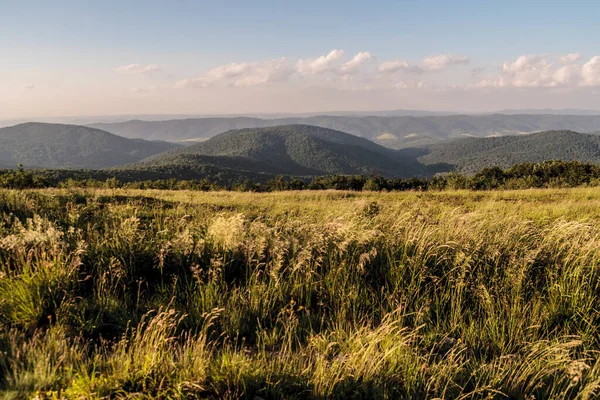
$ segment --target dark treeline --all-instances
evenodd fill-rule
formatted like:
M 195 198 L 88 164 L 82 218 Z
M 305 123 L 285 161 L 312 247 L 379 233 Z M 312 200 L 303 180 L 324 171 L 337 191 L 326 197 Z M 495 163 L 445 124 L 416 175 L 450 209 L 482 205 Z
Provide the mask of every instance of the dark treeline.
M 21 167 L 16 170 L 0 170 L 0 187 L 16 189 L 57 187 L 58 188 L 80 187 L 95 188 L 117 188 L 208 191 L 223 190 L 263 192 L 294 190 L 340 190 L 363 191 L 415 191 L 457 189 L 480 190 L 503 189 L 522 189 L 531 188 L 593 186 L 600 185 L 600 165 L 572 161 L 549 161 L 540 163 L 523 163 L 504 170 L 498 167 L 485 168 L 477 173 L 470 175 L 451 173 L 430 178 L 417 178 L 403 179 L 378 176 L 344 175 L 334 175 L 303 178 L 278 176 L 265 182 L 258 183 L 250 180 L 246 180 L 228 185 L 217 184 L 208 179 L 194 180 L 183 180 L 174 178 L 164 179 L 132 180 L 116 172 L 107 178 L 105 173 L 98 175 L 97 171 L 65 171 L 64 175 L 54 170 L 26 170 Z

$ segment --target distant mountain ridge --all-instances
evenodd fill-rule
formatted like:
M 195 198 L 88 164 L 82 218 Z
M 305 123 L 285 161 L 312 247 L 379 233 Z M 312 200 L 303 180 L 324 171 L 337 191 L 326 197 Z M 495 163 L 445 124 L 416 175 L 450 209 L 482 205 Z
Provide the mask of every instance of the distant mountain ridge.
M 294 117 L 298 118 L 324 115 L 347 116 L 365 116 L 369 115 L 382 116 L 415 116 L 438 115 L 449 115 L 460 114 L 456 112 L 434 111 L 424 110 L 395 109 L 391 110 L 376 110 L 370 111 L 352 110 L 348 111 L 288 112 L 245 113 L 215 114 L 192 113 L 184 114 L 135 114 L 84 116 L 40 117 L 21 118 L 19 119 L 0 120 L 0 128 L 30 122 L 84 125 L 89 126 L 100 123 L 120 123 L 133 120 L 154 121 L 162 121 L 180 119 L 225 118 L 250 117 L 250 118 L 271 119 Z
M 503 114 L 512 115 L 519 114 L 542 115 L 594 115 L 600 115 L 600 110 L 571 109 L 552 109 L 547 108 L 543 109 L 506 109 L 495 112 L 498 114 Z
M 265 180 L 280 175 L 305 177 L 336 174 L 343 175 L 379 175 L 391 178 L 426 177 L 455 169 L 461 172 L 472 173 L 491 166 L 506 168 L 518 163 L 554 160 L 570 161 L 575 160 L 600 164 L 600 136 L 596 134 L 583 134 L 568 130 L 556 130 L 519 135 L 481 138 L 461 137 L 423 146 L 399 149 L 385 147 L 365 138 L 323 127 L 298 124 L 229 130 L 204 141 L 186 147 L 170 143 L 124 138 L 98 129 L 74 125 L 28 123 L 0 129 L 0 168 L 16 168 L 20 162 L 27 168 L 60 168 L 110 170 L 130 171 L 135 176 L 187 179 L 213 178 L 229 182 L 245 179 Z M 227 120 L 232 125 L 248 123 L 248 119 Z M 222 126 L 219 120 L 214 126 Z
M 434 164 L 442 162 L 454 165 L 459 171 L 469 173 L 476 172 L 486 167 L 497 166 L 504 168 L 523 162 L 537 162 L 553 160 L 572 161 L 579 161 L 600 164 L 600 136 L 592 134 L 584 134 L 571 131 L 547 131 L 527 135 L 486 138 L 466 138 L 454 140 L 429 146 L 426 149 L 427 153 L 417 159 L 426 164 Z
M 0 165 L 16 168 L 19 162 L 26 167 L 55 168 L 104 168 L 138 161 L 150 156 L 179 146 L 175 144 L 164 142 L 155 142 L 138 139 L 128 139 L 98 129 L 75 125 L 36 123 L 25 123 L 10 127 L 0 128 Z
M 600 131 L 600 115 L 516 115 L 491 114 L 479 115 L 411 116 L 323 116 L 264 119 L 247 117 L 186 119 L 162 121 L 132 121 L 110 124 L 93 124 L 92 126 L 124 137 L 157 140 L 179 141 L 197 138 L 209 138 L 232 129 L 255 128 L 294 124 L 312 125 L 341 131 L 365 138 L 390 148 L 402 148 L 426 146 L 449 139 L 471 136 L 478 137 L 501 136 L 552 130 L 571 130 L 579 132 L 589 132 Z
M 439 170 L 440 166 L 430 167 L 425 166 L 416 161 L 414 156 L 401 151 L 389 149 L 362 138 L 342 132 L 320 127 L 304 125 L 287 125 L 273 127 L 232 130 L 216 136 L 204 142 L 187 147 L 173 150 L 154 156 L 128 167 L 147 170 L 168 169 L 178 170 L 210 166 L 257 173 L 305 176 L 340 174 L 381 175 L 391 177 L 429 176 Z
M 196 118 L 178 119 L 162 121 L 151 121 L 135 120 L 119 123 L 101 123 L 89 125 L 89 126 L 108 131 L 117 135 L 129 138 L 142 138 L 148 140 L 165 140 L 173 142 L 182 141 L 190 139 L 204 138 L 207 139 L 221 133 L 234 129 L 262 127 L 271 121 L 249 117 L 229 117 L 227 118 Z

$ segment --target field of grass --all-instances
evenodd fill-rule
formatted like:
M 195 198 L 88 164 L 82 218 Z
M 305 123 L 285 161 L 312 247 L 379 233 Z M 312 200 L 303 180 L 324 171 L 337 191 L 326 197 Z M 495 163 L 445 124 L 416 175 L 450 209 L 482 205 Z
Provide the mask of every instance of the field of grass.
M 257 193 L 90 189 L 0 190 L 0 397 L 9 399 L 180 398 L 298 398 L 380 398 L 397 399 L 462 398 L 585 399 L 600 396 L 600 188 L 477 192 L 464 191 L 384 193 L 320 191 Z

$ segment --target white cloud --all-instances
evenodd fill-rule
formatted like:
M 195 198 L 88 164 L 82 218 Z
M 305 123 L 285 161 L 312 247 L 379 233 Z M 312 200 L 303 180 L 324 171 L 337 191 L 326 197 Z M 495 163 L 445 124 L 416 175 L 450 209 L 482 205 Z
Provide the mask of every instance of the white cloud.
M 581 70 L 579 66 L 575 65 L 564 65 L 553 73 L 553 77 L 554 81 L 553 85 L 560 86 L 574 86 L 578 85 L 581 81 Z
M 26 84 L 22 87 L 25 89 L 26 89 L 30 90 L 35 88 L 36 87 L 32 84 Z
M 361 66 L 374 61 L 375 57 L 369 52 L 359 52 L 350 60 L 340 65 L 341 59 L 344 54 L 344 50 L 333 50 L 327 54 L 313 59 L 299 60 L 296 64 L 296 68 L 291 68 L 288 58 L 282 58 L 258 62 L 251 62 L 233 63 L 213 68 L 200 77 L 183 79 L 177 82 L 174 87 L 179 88 L 198 87 L 203 88 L 218 85 L 224 85 L 238 87 L 263 85 L 287 80 L 295 73 L 309 76 L 328 72 L 336 74 L 335 80 L 348 81 L 353 80 L 353 76 L 359 71 Z
M 148 73 L 160 71 L 162 69 L 159 65 L 153 64 L 146 65 L 136 64 L 129 64 L 127 65 L 119 66 L 114 69 L 115 72 L 124 73 L 135 73 L 133 74 L 142 73 Z
M 518 88 L 537 87 L 554 87 L 559 84 L 554 77 L 554 65 L 549 59 L 549 55 L 522 55 L 512 63 L 504 62 L 502 70 L 505 79 L 504 83 Z
M 404 71 L 418 73 L 438 71 L 444 70 L 450 66 L 455 65 L 467 65 L 470 61 L 469 57 L 449 54 L 443 54 L 441 55 L 426 57 L 421 60 L 419 64 L 412 64 L 407 61 L 389 61 L 381 64 L 378 69 L 379 72 L 385 74 L 393 74 L 400 71 Z
M 281 58 L 279 59 L 270 60 L 263 63 L 256 63 L 252 65 L 251 69 L 241 76 L 235 83 L 236 86 L 251 86 L 267 84 L 274 82 L 278 82 L 287 80 L 293 72 L 289 65 L 287 58 Z
M 353 59 L 345 63 L 340 67 L 340 71 L 344 74 L 348 74 L 356 72 L 360 66 L 375 61 L 375 57 L 371 53 L 367 52 L 358 52 L 353 58 Z
M 582 76 L 584 85 L 589 86 L 596 86 L 600 85 L 600 56 L 594 56 L 590 61 L 583 65 L 582 70 Z
M 507 87 L 526 88 L 549 87 L 555 87 L 559 84 L 554 75 L 556 71 L 553 64 L 549 59 L 549 55 L 522 55 L 513 62 L 504 62 L 500 74 L 495 76 L 488 77 L 475 86 L 483 88 L 502 88 Z M 566 79 L 566 71 L 564 71 L 558 76 L 562 79 Z
M 440 55 L 434 56 L 424 58 L 418 66 L 419 70 L 424 71 L 440 71 L 445 69 L 449 66 L 454 65 L 467 65 L 470 61 L 469 57 L 465 56 L 456 55 L 448 54 L 444 54 Z
M 233 63 L 226 65 L 213 68 L 201 77 L 185 79 L 177 82 L 174 88 L 181 88 L 198 87 L 202 88 L 220 84 L 237 87 L 262 85 L 285 80 L 293 73 L 286 58 L 282 58 L 259 62 L 253 62 Z
M 407 61 L 389 61 L 383 63 L 379 66 L 378 71 L 381 73 L 386 73 L 391 74 L 397 72 L 401 70 L 407 70 L 411 67 Z
M 326 72 L 335 69 L 335 64 L 344 54 L 344 50 L 331 50 L 327 55 L 321 56 L 315 59 L 304 60 L 302 59 L 297 62 L 296 67 L 297 71 L 303 74 L 316 74 Z
M 286 58 L 282 58 L 265 61 L 232 63 L 216 67 L 197 77 L 191 77 L 177 81 L 174 85 L 174 89 L 185 88 L 203 88 L 219 86 L 237 87 L 267 85 L 276 82 L 288 81 L 294 76 L 301 76 L 303 84 L 324 84 L 332 88 L 348 90 L 354 90 L 368 88 L 423 88 L 428 86 L 409 79 L 405 81 L 393 75 L 402 70 L 412 72 L 438 71 L 450 65 L 468 63 L 469 58 L 464 56 L 444 55 L 424 58 L 419 64 L 411 64 L 407 61 L 388 61 L 379 65 L 376 72 L 366 66 L 376 60 L 375 56 L 369 52 L 357 52 L 352 58 L 344 60 L 344 50 L 335 49 L 326 54 L 315 58 L 298 60 L 295 64 Z
M 374 62 L 375 58 L 370 52 L 358 52 L 351 58 L 344 58 L 344 50 L 332 50 L 328 54 L 310 59 L 302 59 L 294 62 L 286 58 L 281 58 L 263 61 L 231 63 L 213 68 L 202 75 L 181 80 L 175 83 L 174 88 L 238 87 L 263 86 L 279 82 L 291 81 L 294 76 L 302 76 L 304 80 L 298 81 L 298 85 L 325 85 L 330 88 L 339 90 L 390 89 L 435 90 L 469 88 L 562 88 L 590 86 L 600 86 L 600 56 L 594 57 L 585 63 L 578 52 L 555 57 L 549 54 L 531 55 L 522 55 L 513 60 L 505 61 L 497 73 L 485 73 L 493 70 L 491 66 L 480 67 L 471 70 L 471 77 L 475 83 L 468 85 L 447 80 L 440 83 L 445 74 L 433 81 L 421 80 L 427 73 L 441 73 L 453 66 L 470 64 L 469 56 L 446 54 L 426 57 L 418 62 L 394 60 L 381 63 L 374 72 L 372 68 L 365 68 L 368 64 Z M 120 68 L 129 71 L 140 71 L 146 68 L 135 65 Z M 153 89 L 135 87 L 130 91 L 140 93 L 152 91 Z
M 242 76 L 248 72 L 252 69 L 253 65 L 252 63 L 230 63 L 232 64 L 217 67 L 210 70 L 205 74 L 204 78 L 207 82 L 212 83 L 221 81 Z
M 600 56 L 593 57 L 590 61 L 582 66 L 576 62 L 582 57 L 579 53 L 573 53 L 559 57 L 556 63 L 550 54 L 534 55 L 522 55 L 512 62 L 504 62 L 501 71 L 498 75 L 488 77 L 473 86 L 481 88 L 503 88 L 507 87 L 520 88 L 548 88 L 590 86 L 600 85 Z
M 579 53 L 571 53 L 560 57 L 559 62 L 564 65 L 569 65 L 573 64 L 581 59 L 581 54 Z

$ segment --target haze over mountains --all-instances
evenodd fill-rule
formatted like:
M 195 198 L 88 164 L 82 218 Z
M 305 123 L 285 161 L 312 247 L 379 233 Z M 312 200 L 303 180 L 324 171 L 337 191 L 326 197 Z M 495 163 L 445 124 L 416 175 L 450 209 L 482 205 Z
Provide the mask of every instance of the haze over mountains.
M 405 109 L 377 110 L 361 110 L 329 111 L 290 113 L 248 113 L 216 114 L 138 114 L 104 115 L 49 117 L 34 117 L 4 120 L 0 118 L 0 128 L 28 122 L 35 122 L 82 125 L 94 125 L 100 123 L 119 123 L 136 120 L 147 121 L 163 121 L 181 119 L 224 118 L 247 117 L 265 119 L 290 118 L 302 118 L 326 115 L 333 116 L 352 116 L 356 117 L 365 116 L 395 117 L 406 116 L 418 117 L 429 116 L 470 115 L 488 115 L 497 114 L 516 115 L 521 114 L 544 115 L 600 115 L 600 110 L 572 109 L 558 109 L 544 108 L 542 109 L 504 109 L 496 111 L 484 112 L 415 110 Z
M 227 118 L 246 117 L 266 119 L 287 118 L 292 117 L 299 118 L 323 115 L 346 116 L 421 116 L 444 115 L 454 115 L 460 113 L 439 111 L 395 109 L 397 110 L 355 111 L 306 112 L 298 113 L 267 113 L 233 114 L 135 114 L 113 115 L 85 116 L 43 117 L 38 117 L 4 120 L 0 120 L 0 128 L 28 122 L 56 123 L 60 124 L 93 125 L 100 123 L 118 123 L 136 120 L 147 121 L 162 121 L 180 119 L 221 118 Z
M 233 129 L 254 128 L 293 124 L 312 125 L 341 131 L 363 137 L 390 148 L 422 147 L 449 139 L 468 136 L 479 137 L 499 136 L 538 132 L 548 130 L 571 130 L 579 132 L 592 132 L 600 130 L 600 115 L 550 115 L 546 114 L 532 115 L 519 114 L 515 115 L 493 114 L 489 115 L 456 115 L 415 117 L 411 116 L 386 117 L 378 116 L 324 116 L 265 119 L 245 117 L 188 119 L 161 121 L 143 121 L 137 120 L 111 124 L 99 123 L 91 126 L 125 137 L 172 141 L 205 140 L 223 132 Z
M 20 163 L 27 167 L 62 168 L 104 168 L 138 161 L 149 156 L 180 146 L 176 144 L 165 142 L 155 142 L 138 139 L 128 139 L 100 130 L 84 126 L 40 123 L 25 123 L 11 127 L 0 128 L 0 165 L 14 168 Z

